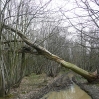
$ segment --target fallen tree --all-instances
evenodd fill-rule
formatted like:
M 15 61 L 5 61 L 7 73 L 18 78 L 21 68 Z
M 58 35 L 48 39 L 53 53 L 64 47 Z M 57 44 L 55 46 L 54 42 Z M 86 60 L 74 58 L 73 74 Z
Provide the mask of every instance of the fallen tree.
M 89 72 L 83 69 L 82 69 L 75 65 L 71 63 L 67 62 L 61 58 L 53 54 L 44 48 L 39 45 L 35 43 L 34 43 L 30 40 L 24 35 L 23 34 L 22 32 L 15 29 L 11 27 L 10 26 L 3 23 L 2 24 L 3 28 L 10 30 L 15 33 L 19 36 L 20 36 L 23 41 L 28 45 L 33 48 L 36 49 L 39 55 L 42 55 L 49 59 L 50 59 L 60 64 L 64 67 L 70 69 L 78 74 L 82 76 L 86 79 L 87 79 L 88 82 L 92 82 L 99 78 L 98 74 L 92 73 Z

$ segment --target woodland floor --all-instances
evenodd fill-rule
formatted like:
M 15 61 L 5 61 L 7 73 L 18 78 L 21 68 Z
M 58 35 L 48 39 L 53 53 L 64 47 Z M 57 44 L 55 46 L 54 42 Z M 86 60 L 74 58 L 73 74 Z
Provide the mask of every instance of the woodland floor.
M 48 93 L 49 91 L 56 90 L 56 91 L 58 90 L 65 89 L 63 88 L 67 89 L 72 83 L 70 79 L 70 76 L 72 77 L 73 76 L 67 73 L 64 74 L 60 74 L 56 77 L 54 78 L 50 77 L 46 77 L 46 75 L 44 74 L 38 75 L 32 74 L 29 76 L 28 77 L 24 77 L 24 78 L 21 83 L 20 86 L 21 87 L 11 89 L 11 91 L 9 95 L 4 98 L 5 99 L 39 99 L 44 95 Z M 85 90 L 92 98 L 93 99 L 99 99 L 99 84 L 88 84 L 85 82 L 87 81 L 82 78 L 78 76 L 75 78 L 74 79 L 74 80 L 76 83 L 77 84 L 81 87 L 81 89 Z M 0 99 L 4 99 L 2 98 L 0 98 Z M 68 74 L 69 76 L 67 76 Z
M 29 75 L 31 76 L 25 77 L 24 78 L 21 83 L 19 87 L 17 88 L 12 88 L 10 94 L 8 96 L 7 95 L 5 99 L 39 99 L 49 92 L 49 91 L 56 90 L 56 91 L 59 90 L 66 88 L 67 88 L 71 85 L 71 81 L 67 75 L 66 77 L 67 73 L 65 73 L 63 77 L 63 74 L 59 74 L 58 76 L 53 78 L 54 77 L 48 77 L 44 74 L 37 75 L 33 74 Z
M 33 73 L 29 76 L 25 77 L 24 77 L 19 87 L 17 88 L 12 88 L 10 93 L 11 94 L 7 96 L 7 99 L 8 99 L 9 96 L 9 99 L 22 99 L 22 97 L 25 97 L 23 99 L 28 99 L 29 95 L 34 93 L 34 94 L 38 92 L 39 90 L 45 86 L 55 78 L 50 77 L 46 77 L 46 75 L 44 74 L 37 75 Z

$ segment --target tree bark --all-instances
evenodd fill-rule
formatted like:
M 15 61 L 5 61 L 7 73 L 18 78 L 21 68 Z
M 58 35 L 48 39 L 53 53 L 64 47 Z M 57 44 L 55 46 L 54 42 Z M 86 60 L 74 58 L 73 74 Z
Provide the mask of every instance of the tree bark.
M 6 29 L 10 30 L 20 36 L 23 41 L 28 45 L 32 47 L 37 50 L 37 52 L 41 55 L 45 56 L 47 58 L 57 62 L 63 66 L 64 67 L 70 69 L 78 74 L 82 76 L 86 79 L 87 79 L 88 82 L 91 82 L 97 79 L 98 77 L 97 73 L 95 76 L 93 73 L 92 73 L 85 71 L 87 70 L 82 69 L 75 65 L 71 63 L 67 62 L 61 58 L 53 54 L 44 48 L 39 45 L 38 45 L 35 43 L 34 43 L 31 41 L 24 35 L 23 34 L 22 32 L 17 30 L 13 28 L 8 25 L 5 25 L 3 22 L 3 27 Z

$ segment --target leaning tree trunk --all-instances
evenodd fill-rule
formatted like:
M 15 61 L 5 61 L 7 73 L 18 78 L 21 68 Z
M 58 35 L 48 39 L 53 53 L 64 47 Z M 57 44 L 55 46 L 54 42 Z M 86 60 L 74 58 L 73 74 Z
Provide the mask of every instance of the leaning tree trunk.
M 91 73 L 86 71 L 71 63 L 67 62 L 61 58 L 53 54 L 44 48 L 40 46 L 35 43 L 34 43 L 31 41 L 24 35 L 23 34 L 22 32 L 15 29 L 7 25 L 6 25 L 3 23 L 4 28 L 10 30 L 15 33 L 18 34 L 25 43 L 30 46 L 37 50 L 38 54 L 45 56 L 47 58 L 55 61 L 62 65 L 64 67 L 70 69 L 78 74 L 82 76 L 86 79 L 89 81 L 87 82 L 91 82 L 97 79 L 98 77 L 97 73 L 95 76 L 93 73 Z

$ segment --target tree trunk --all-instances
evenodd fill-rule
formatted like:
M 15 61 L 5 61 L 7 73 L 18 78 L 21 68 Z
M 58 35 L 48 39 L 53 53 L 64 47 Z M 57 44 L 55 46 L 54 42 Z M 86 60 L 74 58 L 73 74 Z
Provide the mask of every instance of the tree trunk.
M 55 61 L 62 65 L 64 67 L 70 69 L 78 74 L 82 76 L 86 79 L 89 81 L 87 82 L 91 82 L 97 79 L 98 77 L 97 73 L 95 76 L 93 73 L 91 73 L 86 71 L 71 63 L 65 61 L 61 58 L 53 54 L 44 48 L 40 46 L 35 43 L 34 43 L 31 41 L 24 35 L 23 34 L 22 32 L 15 29 L 7 25 L 3 24 L 3 27 L 6 29 L 10 30 L 15 33 L 19 35 L 25 43 L 34 48 L 37 50 L 38 54 L 45 56 L 47 58 Z
M 4 71 L 4 67 L 3 63 L 4 65 L 3 58 L 3 54 L 0 59 L 0 66 L 1 64 L 0 69 L 0 97 L 4 97 L 5 95 L 5 84 Z

